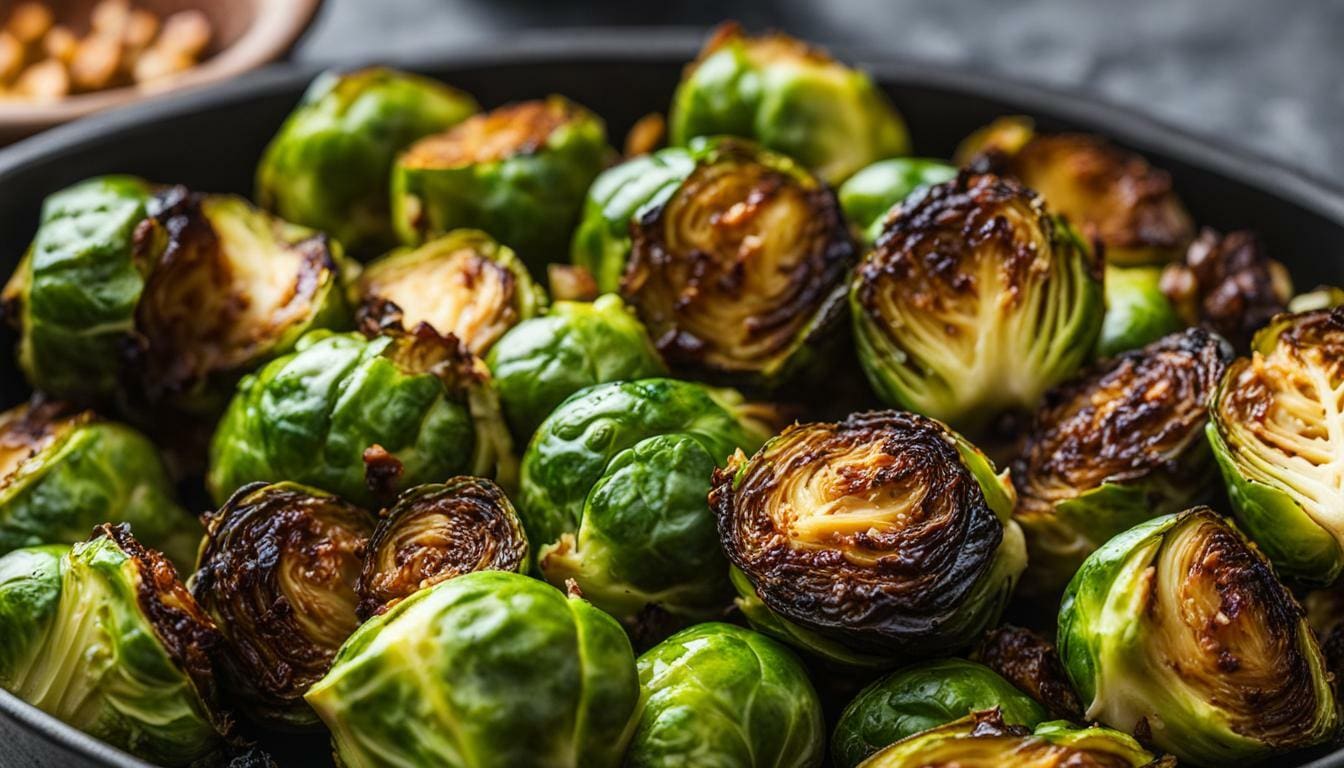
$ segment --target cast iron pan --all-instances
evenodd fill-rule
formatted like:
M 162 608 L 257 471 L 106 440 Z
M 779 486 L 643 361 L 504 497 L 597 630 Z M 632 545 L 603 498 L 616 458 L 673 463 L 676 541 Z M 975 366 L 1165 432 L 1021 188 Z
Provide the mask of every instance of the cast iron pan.
M 1344 190 L 1251 154 L 1231 151 L 1131 112 L 1069 93 L 933 65 L 891 61 L 887 55 L 840 51 L 838 55 L 875 73 L 909 123 L 918 154 L 946 158 L 964 135 L 1003 114 L 1028 114 L 1045 130 L 1079 129 L 1103 134 L 1142 153 L 1169 172 L 1198 222 L 1222 229 L 1252 228 L 1262 236 L 1271 254 L 1288 265 L 1299 289 L 1326 283 L 1344 285 Z M 123 172 L 203 190 L 250 193 L 256 158 L 317 70 L 291 67 L 267 70 L 220 86 L 93 117 L 46 133 L 0 152 L 0 276 L 8 275 L 31 238 L 42 199 L 51 192 L 94 174 Z M 421 60 L 383 62 L 436 76 L 475 95 L 487 107 L 555 92 L 570 96 L 605 117 L 615 144 L 638 117 L 665 109 L 683 67 L 695 54 L 703 37 L 699 32 L 625 30 L 520 36 Z M 107 766 L 145 768 L 146 764 L 81 733 L 0 691 L 0 766 Z M 9 353 L 13 338 L 0 335 L 0 408 L 17 404 L 28 390 Z M 331 765 L 323 739 L 287 738 L 277 751 L 284 765 Z M 1344 752 L 1315 751 L 1275 765 L 1344 768 Z

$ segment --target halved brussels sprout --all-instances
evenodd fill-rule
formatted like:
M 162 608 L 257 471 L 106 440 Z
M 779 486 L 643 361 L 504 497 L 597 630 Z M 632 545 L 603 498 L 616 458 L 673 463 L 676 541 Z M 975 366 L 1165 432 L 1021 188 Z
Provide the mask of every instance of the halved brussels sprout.
M 1044 707 L 1052 716 L 1069 721 L 1082 721 L 1083 709 L 1054 644 L 1033 630 L 1010 625 L 1004 625 L 987 633 L 978 644 L 971 658 L 984 664 Z
M 827 53 L 781 33 L 753 37 L 745 35 L 736 23 L 728 23 L 717 28 L 694 62 L 688 66 L 670 107 L 670 143 L 685 146 L 692 138 L 714 135 L 733 135 L 753 139 L 767 147 L 795 158 L 834 185 L 875 161 L 908 153 L 909 139 L 904 122 L 885 95 L 867 75 L 832 59 Z
M 1114 145 L 1099 136 L 1078 133 L 1038 134 L 1028 118 L 1002 118 L 968 137 L 955 153 L 959 164 L 1012 177 L 1043 196 L 1052 210 L 1070 219 L 1086 237 L 1100 244 L 1107 262 L 1120 265 L 1159 264 L 1178 258 L 1194 237 L 1194 222 L 1173 189 L 1169 174 L 1150 165 L 1142 156 Z
M 1163 272 L 1161 286 L 1184 322 L 1191 325 L 1204 324 L 1229 339 L 1240 351 L 1246 349 L 1254 333 L 1285 309 L 1293 293 L 1291 278 L 1283 265 L 1267 256 L 1255 234 L 1249 231 L 1235 231 L 1223 236 L 1206 228 L 1187 251 L 1183 261 L 1169 265 Z
M 432 79 L 379 66 L 346 73 L 328 72 L 318 76 L 267 147 L 256 170 L 256 197 L 258 204 L 291 221 L 325 231 L 354 251 L 384 248 L 394 243 L 389 206 L 389 178 L 397 153 L 420 138 L 453 127 L 480 109 L 473 97 Z
M 294 353 L 273 361 L 256 374 L 245 377 L 213 436 L 207 486 L 219 504 L 247 482 L 289 480 L 325 490 L 366 507 L 393 498 L 397 490 L 459 474 L 491 476 L 506 484 L 513 482 L 516 465 L 511 443 L 485 364 L 451 340 L 422 325 L 413 331 L 389 333 L 369 340 L 354 334 L 310 333 L 299 342 Z
M 564 301 L 555 303 L 546 315 L 521 322 L 502 337 L 491 349 L 488 360 L 504 411 L 515 438 L 525 443 L 545 418 L 567 397 L 591 385 L 624 380 L 634 380 L 665 375 L 667 370 L 641 322 L 618 296 L 607 294 L 590 303 Z
M 1097 345 L 1097 357 L 1107 357 L 1144 346 L 1180 329 L 1185 325 L 1171 302 L 1161 289 L 1163 269 L 1155 266 L 1126 267 L 1106 265 L 1104 283 L 1106 310 L 1101 332 Z
M 997 475 L 986 456 L 941 423 L 907 412 L 886 411 L 852 415 L 840 423 L 798 424 L 774 438 L 749 460 L 739 452 L 715 477 L 710 503 L 716 513 L 722 545 L 736 570 L 739 604 L 754 626 L 802 647 L 846 664 L 876 664 L 946 653 L 967 645 L 997 619 L 1027 561 L 1021 531 L 1011 518 L 1014 491 L 1006 475 Z
M 958 174 L 955 168 L 939 160 L 915 158 L 892 158 L 875 163 L 859 171 L 838 188 L 838 198 L 845 216 L 856 231 L 862 233 L 867 245 L 871 246 L 880 234 L 884 221 L 902 201 L 921 188 L 951 180 Z
M 546 306 L 546 294 L 533 280 L 510 248 L 501 245 L 479 230 L 458 230 L 414 248 L 398 249 L 372 262 L 362 271 L 358 283 L 360 323 L 382 328 L 393 324 L 409 329 L 423 322 L 442 335 L 455 335 L 473 354 L 482 355 L 511 327 L 539 313 Z
M 482 571 L 454 578 L 418 592 L 360 627 L 343 647 L 327 676 L 310 689 L 306 698 L 330 729 L 339 763 L 349 766 L 471 766 L 475 768 L 512 768 L 516 766 L 578 766 L 615 768 L 621 761 L 639 700 L 639 683 L 631 644 L 617 621 L 586 602 L 529 577 L 503 571 Z
M 955 180 L 927 188 L 906 201 L 888 222 L 876 246 L 855 271 L 850 297 L 860 360 L 872 385 L 885 402 L 949 422 L 958 429 L 979 432 L 1004 411 L 1033 410 L 1046 390 L 1073 374 L 1092 354 L 1104 317 L 1101 267 L 1087 245 L 1063 220 L 1049 214 L 1040 197 L 1013 180 L 963 173 Z
M 714 521 L 706 501 L 712 472 L 737 449 L 754 450 L 768 434 L 752 421 L 737 393 L 668 378 L 601 384 L 583 391 L 563 403 L 537 430 L 522 461 L 520 508 L 542 575 L 557 586 L 573 580 L 592 603 L 630 623 L 650 605 L 684 619 L 707 619 L 731 605 L 728 566 L 718 545 Z
M 922 732 L 966 717 L 978 711 L 997 709 L 1006 724 L 1034 727 L 1048 718 L 1047 712 L 1035 701 L 984 665 L 960 659 L 946 659 L 911 666 L 883 677 L 863 689 L 845 708 L 836 724 L 831 746 L 832 761 L 837 768 L 855 768 L 871 755 L 896 742 Z
M 821 705 L 803 666 L 788 649 L 763 635 L 732 625 L 714 622 L 695 625 L 668 638 L 639 657 L 638 666 L 643 703 L 637 727 L 623 764 L 629 768 L 676 768 L 682 766 L 715 766 L 719 768 L 817 768 L 823 763 L 825 734 Z
M 70 548 L 53 546 L 17 550 L 0 559 L 0 686 L 34 706 L 99 739 L 160 765 L 184 765 L 209 755 L 220 746 L 220 734 L 210 708 L 213 686 L 209 652 L 218 640 L 217 629 L 180 582 L 172 565 L 157 552 L 142 547 L 123 526 L 101 525 L 91 540 Z
M 1267 560 L 1236 529 L 1207 507 L 1145 522 L 1111 540 L 1088 558 L 1069 586 L 1059 612 L 1059 646 L 1064 663 L 1087 708 L 1085 717 L 1125 731 L 1144 734 L 1153 744 L 1193 764 L 1207 766 L 1241 765 L 1300 747 L 1322 743 L 1333 736 L 1339 721 L 1338 708 L 1318 644 L 1293 596 L 1277 579 Z
M 1344 435 L 1335 427 L 1344 411 L 1344 307 L 1277 317 L 1254 337 L 1252 356 L 1231 363 L 1216 393 L 1207 432 L 1240 525 L 1283 574 L 1306 584 L 1325 585 L 1336 582 L 1344 570 L 1344 493 L 1340 487 L 1337 468 L 1344 459 Z
M 393 224 L 402 243 L 415 244 L 439 234 L 466 227 L 481 229 L 517 251 L 531 268 L 542 271 L 547 262 L 559 258 L 581 211 L 585 192 L 611 156 L 602 120 L 582 106 L 557 95 L 544 99 L 513 104 L 471 118 L 448 131 L 419 140 L 398 157 L 392 176 Z
M 527 564 L 528 545 L 521 522 L 509 500 L 496 484 L 484 478 L 458 476 L 442 484 L 423 485 L 406 491 L 381 517 L 367 547 L 357 589 L 359 596 L 358 613 L 364 618 L 381 613 L 417 591 L 467 573 L 484 570 L 519 571 Z
M 1204 431 L 1208 421 L 1208 406 L 1234 353 L 1225 340 L 1203 329 L 1188 329 L 1138 349 L 1102 361 L 1086 373 L 1048 392 L 1012 468 L 1019 501 L 1014 516 L 1025 531 L 1031 568 L 1024 580 L 1040 594 L 1058 594 L 1088 554 L 1113 536 L 1142 521 L 1181 510 L 1208 499 L 1218 485 L 1218 474 Z
M 331 495 L 293 483 L 268 485 L 257 483 L 242 487 L 221 509 L 207 516 L 208 532 L 191 585 L 193 596 L 219 627 L 226 641 L 216 658 L 224 692 L 244 716 L 269 726 L 284 729 L 314 727 L 318 719 L 302 698 L 308 687 L 325 675 L 339 647 L 358 626 L 355 588 L 365 547 L 374 528 L 374 516 Z

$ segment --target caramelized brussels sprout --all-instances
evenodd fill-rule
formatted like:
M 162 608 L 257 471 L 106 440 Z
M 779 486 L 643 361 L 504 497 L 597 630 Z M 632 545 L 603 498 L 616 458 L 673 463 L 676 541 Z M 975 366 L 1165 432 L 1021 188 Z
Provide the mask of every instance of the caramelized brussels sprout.
M 221 509 L 207 516 L 208 532 L 191 585 L 193 596 L 219 627 L 226 641 L 217 657 L 223 691 L 244 716 L 276 728 L 302 728 L 317 725 L 317 717 L 301 698 L 309 686 L 325 675 L 339 647 L 358 625 L 355 585 L 363 554 L 375 522 L 370 514 L 331 495 L 293 483 L 255 484 L 242 487 Z
M 258 204 L 288 220 L 329 233 L 351 250 L 387 247 L 394 242 L 389 209 L 389 175 L 398 152 L 420 138 L 452 127 L 480 109 L 471 96 L 431 79 L 379 66 L 346 73 L 327 72 L 316 78 L 268 146 L 256 170 L 256 197 Z
M 382 516 L 367 547 L 357 589 L 359 596 L 358 613 L 364 618 L 381 613 L 417 591 L 467 573 L 484 570 L 519 571 L 527 564 L 528 546 L 521 522 L 509 500 L 495 483 L 483 478 L 460 476 L 441 484 L 422 485 L 404 492 Z
M 1236 231 L 1220 237 L 1214 230 L 1205 229 L 1187 251 L 1183 261 L 1168 266 L 1163 273 L 1160 285 L 1184 322 L 1189 325 L 1202 324 L 1216 331 L 1228 339 L 1241 351 L 1247 348 L 1253 334 L 1284 309 L 1293 293 L 1292 281 L 1283 265 L 1265 255 L 1257 237 L 1250 231 Z
M 141 546 L 123 526 L 101 525 L 91 540 L 73 547 L 49 546 L 17 550 L 0 559 L 0 686 L 34 706 L 95 737 L 156 764 L 178 766 L 209 756 L 220 746 L 220 735 L 210 705 L 214 693 L 209 653 L 218 640 L 216 628 L 180 582 L 172 565 L 155 551 Z
M 306 698 L 330 729 L 339 763 L 350 766 L 471 766 L 475 768 L 511 768 L 515 766 L 582 766 L 613 768 L 619 765 L 639 699 L 639 683 L 630 642 L 617 622 L 586 602 L 529 577 L 502 571 L 482 571 L 451 579 L 418 592 L 361 626 L 343 647 L 327 676 L 310 689 Z
M 1034 409 L 1046 390 L 1069 377 L 1090 357 L 1102 325 L 1104 308 L 1100 267 L 1085 242 L 1062 220 L 1049 214 L 1040 198 L 1012 180 L 963 173 L 955 180 L 927 188 L 906 201 L 887 223 L 876 247 L 856 269 L 850 296 L 860 361 L 872 385 L 885 402 L 949 422 L 957 428 L 978 433 L 1003 412 Z
M 1182 510 L 1209 497 L 1218 485 L 1218 472 L 1203 432 L 1208 422 L 1208 404 L 1234 354 L 1226 341 L 1202 329 L 1190 329 L 1101 362 L 1088 372 L 1048 393 L 1012 469 L 1019 501 L 1014 515 L 1025 531 L 1031 566 L 1025 580 L 1041 593 L 1058 594 L 1088 554 L 1115 535 L 1147 519 Z
M 1161 290 L 1162 269 L 1154 266 L 1123 267 L 1106 265 L 1104 283 L 1106 310 L 1101 332 L 1097 345 L 1097 356 L 1107 357 L 1144 346 L 1180 329 L 1185 325 L 1171 302 Z
M 955 168 L 939 160 L 912 158 L 893 158 L 875 163 L 861 170 L 839 187 L 838 198 L 843 211 L 853 228 L 862 233 L 866 244 L 871 246 L 880 234 L 884 221 L 902 201 L 918 190 L 930 185 L 942 183 L 954 179 L 957 172 Z
M 1267 560 L 1232 526 L 1206 507 L 1145 522 L 1109 541 L 1086 560 L 1066 591 L 1059 615 L 1059 648 L 1066 667 L 1086 706 L 1086 717 L 1122 730 L 1147 734 L 1153 744 L 1197 766 L 1243 765 L 1281 752 L 1324 742 L 1334 734 L 1340 716 L 1321 652 L 1296 600 L 1277 579 Z
M 757 37 L 746 36 L 735 23 L 720 26 L 685 73 L 673 97 L 669 119 L 670 143 L 683 146 L 697 136 L 732 135 L 753 139 L 771 149 L 794 157 L 833 185 L 875 161 L 908 153 L 910 144 L 904 122 L 884 94 L 866 74 L 836 61 L 824 52 L 779 32 Z
M 1004 625 L 988 633 L 981 640 L 971 658 L 984 664 L 1044 707 L 1052 716 L 1069 721 L 1082 721 L 1083 709 L 1054 644 L 1030 629 L 1008 625 Z
M 1310 291 L 1295 295 L 1288 303 L 1288 312 L 1299 313 L 1322 309 L 1327 309 L 1344 305 L 1344 289 L 1332 286 L 1320 286 Z
M 792 427 L 767 443 L 750 461 L 740 453 L 715 475 L 710 503 L 716 513 L 722 545 L 738 573 L 739 605 L 756 627 L 806 649 L 848 664 L 875 664 L 946 653 L 967 645 L 997 619 L 1027 561 L 1021 531 L 1011 517 L 1014 490 L 1005 475 L 996 475 L 987 457 L 943 424 L 908 412 L 885 411 L 853 415 L 839 423 L 812 423 Z
M 499 244 L 478 230 L 458 230 L 416 247 L 396 250 L 370 263 L 361 274 L 358 282 L 360 323 L 381 327 L 395 325 L 409 329 L 423 322 L 442 335 L 455 335 L 473 354 L 482 355 L 512 326 L 539 313 L 547 305 L 544 291 L 533 282 L 527 270 L 510 249 Z

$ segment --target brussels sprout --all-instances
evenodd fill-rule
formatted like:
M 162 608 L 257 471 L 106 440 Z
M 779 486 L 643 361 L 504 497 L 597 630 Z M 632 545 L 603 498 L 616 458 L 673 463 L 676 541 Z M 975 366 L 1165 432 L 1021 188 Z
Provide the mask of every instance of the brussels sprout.
M 488 479 L 460 476 L 443 483 L 418 486 L 402 494 L 394 506 L 384 512 L 367 547 L 357 589 L 360 599 L 358 610 L 362 618 L 379 614 L 417 591 L 467 573 L 485 570 L 520 571 L 526 563 L 529 546 L 516 511 L 501 489 Z
M 865 235 L 866 244 L 871 245 L 880 233 L 884 220 L 904 200 L 916 191 L 930 185 L 942 183 L 954 179 L 957 172 L 955 168 L 939 160 L 910 158 L 894 158 L 875 163 L 858 172 L 839 187 L 838 198 L 844 213 L 853 227 Z
M 695 137 L 726 134 L 754 139 L 769 148 L 794 157 L 831 184 L 837 184 L 874 161 L 908 153 L 909 139 L 904 122 L 884 94 L 865 73 L 853 69 L 801 41 L 779 33 L 755 37 L 746 36 L 735 23 L 719 26 L 684 76 L 675 93 L 670 110 L 670 143 L 684 146 Z
M 591 303 L 557 302 L 546 315 L 522 322 L 505 334 L 490 351 L 488 362 L 498 390 L 503 409 L 515 437 L 524 443 L 542 422 L 563 400 L 580 390 L 596 384 L 661 376 L 667 372 L 645 329 L 633 313 L 616 295 L 603 295 Z
M 326 493 L 291 483 L 268 485 L 257 483 L 242 487 L 221 509 L 207 517 L 208 532 L 191 585 L 192 594 L 219 627 L 225 638 L 223 652 L 217 655 L 222 687 L 232 702 L 248 718 L 281 729 L 316 726 L 317 717 L 301 698 L 309 686 L 325 675 L 338 648 L 357 627 L 355 584 L 364 550 L 374 526 L 373 516 Z
M 875 248 L 855 271 L 850 297 L 860 360 L 871 384 L 885 402 L 949 422 L 958 429 L 979 432 L 1004 411 L 1033 410 L 1046 390 L 1069 377 L 1090 357 L 1102 325 L 1104 308 L 1100 266 L 1086 244 L 1063 220 L 1049 215 L 1040 198 L 1012 180 L 963 173 L 955 180 L 927 188 L 906 201 L 888 223 Z
M 0 685 L 21 699 L 95 737 L 161 765 L 184 765 L 213 753 L 221 742 L 209 705 L 213 690 L 209 651 L 219 638 L 215 627 L 178 580 L 174 568 L 160 554 L 139 544 L 124 527 L 101 525 L 91 540 L 69 548 L 52 546 L 17 550 L 0 559 Z
M 1296 313 L 1307 312 L 1320 309 L 1327 309 L 1344 305 L 1344 289 L 1332 286 L 1319 286 L 1313 290 L 1296 295 L 1289 302 L 1287 308 L 1289 312 Z
M 511 444 L 485 365 L 454 341 L 420 325 L 415 331 L 392 333 L 369 340 L 354 334 L 310 333 L 299 342 L 295 352 L 271 362 L 258 373 L 244 378 L 213 436 L 207 485 L 218 503 L 249 482 L 290 480 L 325 490 L 366 507 L 393 496 L 398 489 L 459 474 L 492 476 L 511 484 L 516 466 Z
M 968 644 L 997 619 L 1027 561 L 1021 531 L 1012 519 L 1013 489 L 1005 475 L 996 475 L 987 457 L 942 424 L 908 412 L 886 411 L 852 415 L 840 423 L 812 423 L 793 427 L 771 440 L 750 461 L 738 453 L 724 470 L 716 471 L 710 499 L 727 557 L 740 572 L 735 582 L 743 598 L 738 603 L 755 626 L 804 648 L 845 663 L 874 664 L 947 653 Z
M 1325 585 L 1335 583 L 1344 569 L 1344 521 L 1339 514 L 1343 500 L 1335 469 L 1344 456 L 1344 438 L 1334 427 L 1344 406 L 1338 393 L 1344 385 L 1344 307 L 1278 317 L 1254 336 L 1252 356 L 1231 363 L 1213 400 L 1207 432 L 1240 525 L 1284 575 L 1307 584 Z
M 1205 229 L 1188 250 L 1183 261 L 1168 266 L 1163 272 L 1161 286 L 1184 322 L 1191 325 L 1202 324 L 1216 331 L 1228 339 L 1241 351 L 1247 348 L 1253 334 L 1275 315 L 1283 311 L 1293 292 L 1291 279 L 1283 265 L 1265 255 L 1257 237 L 1250 231 L 1236 231 L 1220 237 L 1214 230 Z
M 616 167 L 603 174 L 594 185 L 573 244 L 573 259 L 593 273 L 601 290 L 618 290 L 635 308 L 661 351 L 671 365 L 757 383 L 774 384 L 805 364 L 819 341 L 843 313 L 844 280 L 856 254 L 834 194 L 793 161 L 737 139 L 700 139 L 687 148 L 672 148 Z
M 1047 713 L 1041 706 L 990 669 L 978 663 L 957 659 L 947 659 L 919 664 L 893 673 L 869 685 L 847 705 L 837 722 L 831 748 L 833 764 L 839 768 L 853 768 L 884 747 L 916 734 L 966 717 L 977 711 L 997 709 L 1007 724 L 1033 727 L 1047 719 Z
M 1227 342 L 1203 329 L 1188 329 L 1141 348 L 1101 361 L 1093 369 L 1049 392 L 1028 433 L 1012 471 L 1019 502 L 1014 516 L 1025 531 L 1031 567 L 1024 580 L 1039 593 L 1058 594 L 1087 555 L 1113 536 L 1144 520 L 1179 511 L 1208 498 L 1218 485 L 1218 471 L 1203 433 L 1208 421 L 1208 404 L 1234 354 Z
M 818 768 L 823 761 L 825 736 L 820 702 L 803 667 L 788 649 L 765 636 L 737 626 L 720 623 L 705 623 L 683 630 L 649 650 L 637 660 L 644 704 L 624 765 L 630 768 L 669 768 L 692 765 L 725 768 Z
M 417 244 L 432 236 L 463 227 L 480 228 L 517 251 L 531 268 L 542 271 L 546 263 L 559 257 L 580 213 L 585 192 L 611 156 L 602 120 L 586 109 L 557 95 L 546 99 L 509 105 L 469 119 L 447 132 L 420 139 L 398 158 L 392 176 L 393 224 L 402 243 Z
M 1098 357 L 1107 357 L 1144 346 L 1180 329 L 1185 326 L 1171 302 L 1161 290 L 1162 268 L 1148 266 L 1126 267 L 1106 265 L 1104 283 L 1106 311 L 1097 347 Z
M 344 74 L 329 72 L 317 77 L 268 146 L 256 170 L 256 200 L 262 206 L 291 221 L 327 232 L 352 250 L 387 247 L 394 241 L 389 210 L 389 175 L 398 152 L 420 138 L 452 127 L 480 109 L 471 96 L 431 79 L 376 66 Z
M 577 766 L 613 768 L 620 763 L 639 700 L 639 683 L 631 644 L 617 622 L 581 599 L 569 597 L 542 582 L 510 572 L 482 571 L 454 578 L 418 592 L 361 626 L 343 647 L 327 676 L 311 688 L 306 698 L 330 728 L 338 760 L 345 766 L 425 765 L 482 768 L 526 766 Z
M 970 136 L 956 152 L 957 160 L 982 172 L 987 170 L 1015 178 L 1042 195 L 1051 209 L 1073 221 L 1085 237 L 1100 244 L 1107 262 L 1120 265 L 1161 264 L 1178 257 L 1194 237 L 1194 222 L 1173 189 L 1169 174 L 1150 165 L 1143 157 L 1116 146 L 1097 136 L 1086 134 L 1037 135 L 1028 119 L 1014 117 L 1001 119 Z
M 1064 663 L 1087 708 L 1085 717 L 1125 731 L 1149 734 L 1153 744 L 1197 766 L 1242 765 L 1281 752 L 1327 741 L 1334 733 L 1340 717 L 1320 649 L 1295 599 L 1276 578 L 1267 560 L 1236 529 L 1206 507 L 1145 522 L 1111 540 L 1090 556 L 1068 586 L 1059 613 L 1059 646 Z
M 1039 634 L 1029 629 L 1008 625 L 1004 625 L 986 634 L 977 646 L 971 658 L 984 664 L 1044 707 L 1052 716 L 1071 721 L 1081 721 L 1083 713 L 1081 704 L 1054 645 Z
M 360 322 L 383 328 L 393 324 L 410 329 L 423 321 L 442 335 L 453 334 L 474 354 L 483 355 L 510 327 L 539 313 L 546 305 L 545 292 L 533 282 L 527 270 L 508 247 L 501 246 L 484 233 L 476 230 L 458 230 L 414 248 L 398 249 L 374 261 L 364 269 L 358 282 Z
M 520 509 L 543 576 L 558 586 L 572 579 L 595 605 L 629 622 L 651 604 L 677 617 L 704 620 L 732 603 L 726 563 L 718 547 L 713 518 L 706 503 L 711 473 L 739 448 L 755 449 L 767 436 L 742 414 L 740 397 L 729 391 L 715 391 L 694 383 L 664 378 L 598 385 L 574 395 L 542 423 L 522 460 Z
M 51 543 L 74 543 L 84 540 L 93 526 L 104 522 L 127 523 L 142 540 L 185 567 L 192 564 L 201 533 L 197 522 L 173 501 L 171 484 L 157 451 L 146 437 L 124 425 L 100 420 L 90 411 L 81 412 L 63 403 L 37 400 L 0 414 L 0 555 L 20 547 Z

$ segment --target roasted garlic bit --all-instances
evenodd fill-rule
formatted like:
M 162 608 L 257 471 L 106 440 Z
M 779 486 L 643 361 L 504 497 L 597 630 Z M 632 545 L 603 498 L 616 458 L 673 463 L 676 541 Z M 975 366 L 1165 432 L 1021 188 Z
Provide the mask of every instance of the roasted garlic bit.
M 54 16 L 46 4 L 39 2 L 22 2 L 15 6 L 10 13 L 5 29 L 22 45 L 27 46 L 37 44 L 54 24 Z
M 85 38 L 78 43 L 69 65 L 70 75 L 77 89 L 86 91 L 97 90 L 111 85 L 122 66 L 122 50 L 119 38 L 108 35 L 95 34 Z
M 1202 324 L 1221 334 L 1241 350 L 1246 349 L 1253 334 L 1286 307 L 1293 294 L 1291 278 L 1283 265 L 1266 254 L 1259 240 L 1253 232 L 1242 230 L 1222 235 L 1207 227 L 1188 249 L 1183 261 L 1166 266 L 1161 278 L 1161 288 L 1185 323 L 1191 325 Z

